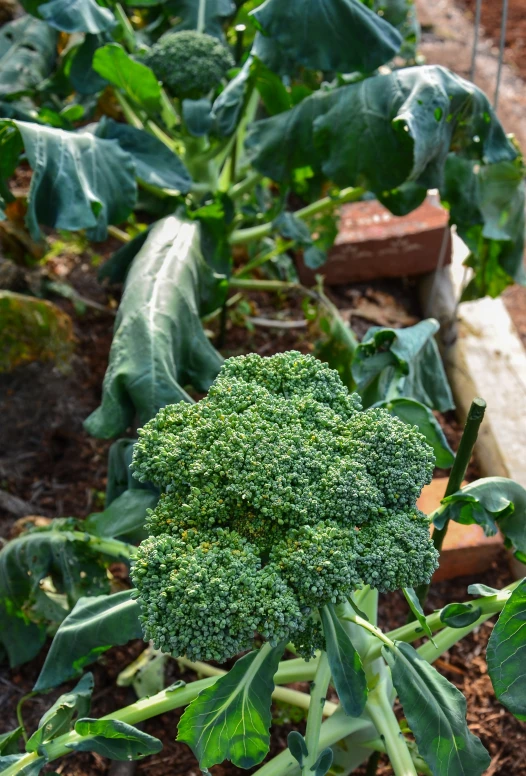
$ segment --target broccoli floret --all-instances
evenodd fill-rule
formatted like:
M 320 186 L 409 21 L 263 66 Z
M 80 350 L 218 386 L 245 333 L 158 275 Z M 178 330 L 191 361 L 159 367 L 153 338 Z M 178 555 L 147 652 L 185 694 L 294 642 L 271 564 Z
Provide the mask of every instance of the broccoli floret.
M 153 45 L 143 58 L 143 62 L 152 69 L 157 79 L 161 81 L 170 95 L 182 99 L 186 98 L 197 99 L 204 96 L 217 87 L 221 80 L 235 63 L 229 50 L 217 39 L 207 34 L 191 30 L 177 32 L 171 32 L 164 35 Z
M 415 501 L 423 485 L 431 480 L 434 454 L 419 431 L 380 409 L 362 410 L 359 397 L 347 391 L 336 372 L 313 357 L 291 352 L 265 358 L 253 355 L 228 359 L 205 399 L 194 405 L 182 403 L 166 407 L 140 431 L 133 462 L 134 476 L 157 484 L 163 492 L 156 510 L 151 511 L 146 524 L 151 537 L 140 546 L 134 574 L 147 637 L 172 654 L 222 660 L 250 647 L 256 631 L 273 643 L 290 639 L 307 658 L 323 641 L 318 611 L 324 604 L 341 602 L 364 583 L 385 591 L 428 581 L 437 565 L 437 554 L 430 540 L 427 519 L 416 509 Z

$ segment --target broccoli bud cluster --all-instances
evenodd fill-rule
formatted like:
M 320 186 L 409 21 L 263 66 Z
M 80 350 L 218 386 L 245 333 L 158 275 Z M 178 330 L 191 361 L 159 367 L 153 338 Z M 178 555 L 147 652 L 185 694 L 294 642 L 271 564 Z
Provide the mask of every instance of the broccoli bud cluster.
M 335 371 L 313 357 L 290 351 L 266 359 L 255 354 L 228 359 L 205 399 L 194 405 L 182 403 L 166 407 L 140 431 L 132 465 L 137 479 L 155 483 L 163 491 L 157 508 L 149 513 L 147 525 L 151 537 L 141 544 L 132 576 L 138 591 L 146 637 L 171 654 L 223 661 L 251 647 L 256 631 L 274 644 L 284 639 L 293 641 L 301 654 L 308 656 L 323 643 L 317 612 L 322 605 L 341 602 L 364 583 L 385 591 L 428 582 L 437 564 L 437 554 L 430 540 L 427 518 L 414 505 L 423 485 L 431 480 L 434 454 L 419 431 L 380 409 L 362 410 L 358 395 L 349 393 Z
M 163 84 L 169 94 L 174 97 L 196 99 L 206 96 L 211 90 L 216 88 L 229 69 L 233 68 L 235 63 L 229 50 L 215 37 L 192 30 L 177 32 L 169 32 L 161 37 L 144 56 L 143 61 Z

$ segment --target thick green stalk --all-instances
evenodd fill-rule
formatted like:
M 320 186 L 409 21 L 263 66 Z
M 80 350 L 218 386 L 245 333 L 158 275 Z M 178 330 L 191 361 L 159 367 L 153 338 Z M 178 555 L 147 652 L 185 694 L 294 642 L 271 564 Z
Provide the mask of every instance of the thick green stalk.
M 258 172 L 251 172 L 245 179 L 232 186 L 229 192 L 231 199 L 237 199 L 252 190 L 257 184 L 263 180 L 264 176 Z
M 463 433 L 446 488 L 445 497 L 452 495 L 461 488 L 473 451 L 486 408 L 486 402 L 480 398 L 475 398 L 472 403 L 467 417 Z M 436 549 L 440 554 L 448 528 L 448 519 L 442 528 L 433 530 L 432 540 Z M 416 591 L 422 607 L 425 605 L 431 584 L 419 586 Z M 410 613 L 409 621 L 415 617 Z
M 318 660 L 317 670 L 311 686 L 310 703 L 306 727 L 305 742 L 308 753 L 304 761 L 302 768 L 302 773 L 307 774 L 312 771 L 318 757 L 319 751 L 319 743 L 323 712 L 324 707 L 326 703 L 326 696 L 331 675 L 327 653 L 322 651 Z
M 135 32 L 131 23 L 121 4 L 118 1 L 115 5 L 115 16 L 120 24 L 122 29 L 123 41 L 127 49 L 131 54 L 136 50 L 136 41 Z
M 295 245 L 295 240 L 289 240 L 282 243 L 271 250 L 260 254 L 243 266 L 238 269 L 235 273 L 235 277 L 240 278 L 246 277 L 248 275 L 254 270 L 271 260 L 283 254 Z
M 366 710 L 385 744 L 390 763 L 396 776 L 417 776 L 417 771 L 405 739 L 402 733 L 394 711 L 386 678 L 382 678 L 369 693 L 366 706 Z
M 341 190 L 338 196 L 334 197 L 325 197 L 294 212 L 295 217 L 302 219 L 306 219 L 314 215 L 331 210 L 347 202 L 355 201 L 361 198 L 365 192 L 364 189 L 357 187 L 351 187 Z M 259 240 L 272 234 L 274 230 L 273 222 L 269 222 L 258 226 L 232 231 L 229 240 L 232 245 L 238 244 L 242 244 Z

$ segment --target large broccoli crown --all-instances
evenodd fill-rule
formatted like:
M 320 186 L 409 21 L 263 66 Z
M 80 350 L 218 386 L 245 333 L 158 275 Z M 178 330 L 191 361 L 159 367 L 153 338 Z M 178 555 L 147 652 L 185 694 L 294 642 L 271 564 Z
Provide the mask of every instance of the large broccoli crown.
M 255 630 L 273 642 L 290 638 L 308 654 L 320 643 L 316 611 L 325 604 L 341 602 L 364 582 L 384 591 L 427 582 L 437 565 L 426 518 L 414 506 L 423 485 L 431 480 L 434 460 L 432 451 L 419 431 L 380 409 L 362 411 L 359 397 L 348 392 L 336 372 L 313 357 L 290 352 L 266 358 L 254 354 L 227 360 L 206 398 L 194 405 L 182 403 L 166 407 L 140 431 L 134 454 L 134 476 L 157 484 L 163 492 L 157 507 L 148 517 L 150 539 L 141 545 L 134 573 L 148 637 L 173 653 L 223 660 L 248 647 Z M 221 624 L 216 632 L 202 632 L 205 610 L 206 618 Z
M 217 86 L 227 72 L 235 63 L 229 50 L 217 39 L 207 34 L 191 30 L 177 32 L 170 32 L 164 35 L 152 46 L 143 59 L 144 63 L 152 69 L 155 75 L 173 97 L 196 99 L 205 95 Z

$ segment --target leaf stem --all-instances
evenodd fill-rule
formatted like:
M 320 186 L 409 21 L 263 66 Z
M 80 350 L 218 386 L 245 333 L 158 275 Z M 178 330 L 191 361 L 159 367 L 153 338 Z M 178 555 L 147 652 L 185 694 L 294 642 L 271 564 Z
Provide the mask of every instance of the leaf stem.
M 319 743 L 321 726 L 324 707 L 326 703 L 326 695 L 331 675 L 327 653 L 322 651 L 318 660 L 318 664 L 315 676 L 311 686 L 310 702 L 305 737 L 305 742 L 308 753 L 302 767 L 302 773 L 307 774 L 313 770 L 319 753 Z
M 347 202 L 355 201 L 361 198 L 366 191 L 359 187 L 351 187 L 341 190 L 337 197 L 325 197 L 314 202 L 294 212 L 295 218 L 305 219 L 317 214 L 333 209 Z M 273 222 L 268 222 L 261 225 L 233 231 L 230 236 L 229 240 L 232 245 L 251 242 L 259 240 L 272 234 L 274 230 Z
M 228 193 L 233 200 L 237 199 L 253 189 L 264 177 L 260 172 L 251 172 L 245 179 L 232 186 Z
M 88 544 L 91 548 L 104 554 L 112 557 L 124 559 L 131 559 L 136 555 L 137 548 L 130 544 L 116 539 L 98 537 L 91 534 L 79 531 L 66 532 L 69 538 Z

